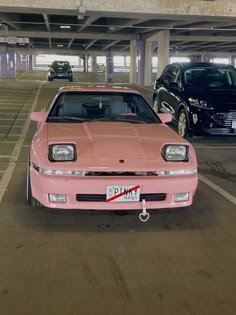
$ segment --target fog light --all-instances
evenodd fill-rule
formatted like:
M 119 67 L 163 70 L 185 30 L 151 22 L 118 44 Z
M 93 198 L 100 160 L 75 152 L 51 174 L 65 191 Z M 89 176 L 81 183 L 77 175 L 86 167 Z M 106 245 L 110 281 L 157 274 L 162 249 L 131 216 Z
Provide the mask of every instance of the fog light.
M 49 201 L 52 202 L 65 203 L 66 201 L 66 195 L 64 194 L 49 194 Z
M 189 193 L 178 193 L 174 195 L 174 200 L 177 201 L 188 201 L 189 199 Z
M 198 120 L 198 115 L 197 114 L 193 114 L 192 116 L 194 124 L 196 124 Z

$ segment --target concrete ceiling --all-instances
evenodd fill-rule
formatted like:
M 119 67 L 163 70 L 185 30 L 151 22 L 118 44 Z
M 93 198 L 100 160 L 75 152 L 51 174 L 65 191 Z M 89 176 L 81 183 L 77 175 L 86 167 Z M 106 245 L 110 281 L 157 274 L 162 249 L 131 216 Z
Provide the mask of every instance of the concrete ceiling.
M 0 13 L 0 37 L 26 37 L 30 39 L 29 48 L 39 50 L 58 52 L 63 51 L 71 51 L 80 53 L 87 52 L 100 52 L 105 53 L 110 51 L 119 52 L 124 52 L 129 50 L 130 40 L 135 39 L 139 40 L 146 39 L 161 30 L 170 29 L 170 48 L 172 53 L 194 53 L 203 52 L 216 53 L 214 52 L 236 54 L 236 19 L 231 17 L 196 17 L 185 15 L 172 16 L 164 15 L 154 16 L 150 14 L 145 14 L 134 17 L 129 15 L 113 14 L 106 13 L 104 16 L 95 12 L 83 12 L 83 7 L 75 13 L 63 11 L 63 14 L 55 9 L 55 12 L 45 10 L 39 13 L 29 12 L 29 8 L 24 12 L 8 12 L 7 9 L 1 8 Z

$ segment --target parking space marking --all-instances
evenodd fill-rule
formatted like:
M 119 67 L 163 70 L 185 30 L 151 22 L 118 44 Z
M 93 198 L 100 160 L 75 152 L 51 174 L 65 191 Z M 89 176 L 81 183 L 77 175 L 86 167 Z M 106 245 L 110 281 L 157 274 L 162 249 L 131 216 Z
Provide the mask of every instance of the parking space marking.
M 30 126 L 30 121 L 29 117 L 28 117 L 18 140 L 17 141 L 12 153 L 10 157 L 12 163 L 9 163 L 7 169 L 6 169 L 2 178 L 0 182 L 0 205 L 8 186 L 14 171 L 16 164 L 17 159 L 18 159 L 25 139 Z M 41 91 L 42 85 L 46 82 L 44 81 L 42 82 L 41 82 L 34 98 L 34 101 L 31 110 L 34 111 L 37 105 L 38 99 Z
M 18 76 L 16 80 L 19 80 L 22 76 L 23 78 L 23 76 L 26 72 L 25 70 L 19 77 Z
M 203 183 L 210 187 L 211 188 L 226 199 L 235 205 L 236 205 L 236 198 L 232 195 L 217 185 L 215 184 L 204 176 L 199 174 L 199 180 Z

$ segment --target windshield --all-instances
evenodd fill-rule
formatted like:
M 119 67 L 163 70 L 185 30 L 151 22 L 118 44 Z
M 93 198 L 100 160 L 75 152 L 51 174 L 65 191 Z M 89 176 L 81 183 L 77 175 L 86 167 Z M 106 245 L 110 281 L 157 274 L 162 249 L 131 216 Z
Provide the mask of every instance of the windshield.
M 60 63 L 58 60 L 56 63 L 55 61 L 52 65 L 52 67 L 57 68 L 69 68 L 70 67 L 69 62 L 60 61 Z
M 190 87 L 209 88 L 229 88 L 236 87 L 236 70 L 232 68 L 210 67 L 199 67 L 195 68 L 190 68 L 184 71 L 184 79 L 185 85 Z
M 142 96 L 134 93 L 112 92 L 67 92 L 61 93 L 52 107 L 47 119 L 47 122 L 78 122 L 76 123 L 92 121 L 116 122 L 145 123 L 159 123 L 160 120 L 150 106 Z

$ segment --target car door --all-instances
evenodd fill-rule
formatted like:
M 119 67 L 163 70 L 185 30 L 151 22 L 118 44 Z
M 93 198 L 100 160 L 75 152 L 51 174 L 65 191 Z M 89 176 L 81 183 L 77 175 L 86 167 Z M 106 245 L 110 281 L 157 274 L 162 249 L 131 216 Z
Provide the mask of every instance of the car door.
M 164 74 L 163 75 L 164 87 L 161 92 L 160 103 L 160 111 L 163 112 L 171 113 L 174 120 L 176 117 L 175 113 L 178 111 L 178 107 L 180 102 L 179 92 L 180 94 L 180 69 L 178 65 L 170 65 L 166 70 Z

